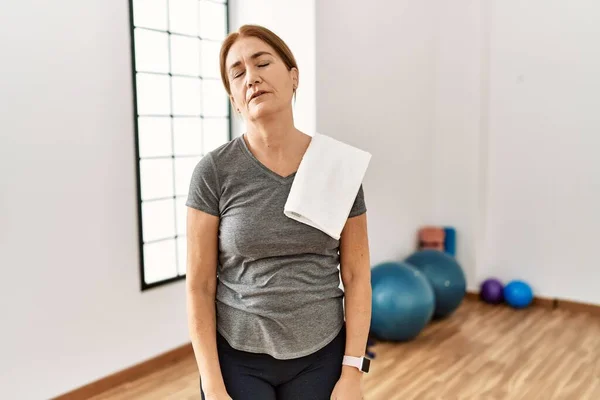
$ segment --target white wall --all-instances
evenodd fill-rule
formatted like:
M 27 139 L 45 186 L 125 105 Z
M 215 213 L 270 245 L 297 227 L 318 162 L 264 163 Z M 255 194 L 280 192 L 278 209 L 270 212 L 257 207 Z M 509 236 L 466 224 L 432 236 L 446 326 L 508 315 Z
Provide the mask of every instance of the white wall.
M 434 37 L 433 1 L 396 1 L 374 0 L 366 7 L 362 2 L 342 0 L 317 1 L 317 130 L 371 152 L 373 157 L 364 181 L 365 195 L 369 216 L 369 230 L 372 264 L 405 257 L 414 249 L 417 228 L 431 221 L 432 193 L 432 144 L 433 134 L 432 111 L 433 107 Z
M 316 127 L 316 94 L 315 83 L 316 79 L 315 30 L 315 0 L 230 0 L 230 27 L 233 32 L 244 24 L 255 24 L 262 25 L 270 29 L 284 40 L 293 52 L 299 67 L 299 85 L 294 106 L 294 120 L 297 128 L 310 135 L 314 134 Z M 234 113 L 232 129 L 234 136 L 239 136 L 246 130 L 242 119 Z
M 360 2 L 335 1 L 317 2 L 317 129 L 373 152 L 374 158 L 365 180 L 373 264 L 388 259 L 403 257 L 414 248 L 414 232 L 425 223 L 456 226 L 458 237 L 457 256 L 467 272 L 469 289 L 476 289 L 482 280 L 493 275 L 505 280 L 527 279 L 538 295 L 600 304 L 600 292 L 596 287 L 600 277 L 594 250 L 600 218 L 600 134 L 597 94 L 600 90 L 600 48 L 597 44 L 600 33 L 600 5 L 590 0 L 564 1 L 457 1 L 373 1 L 367 9 Z
M 3 4 L 0 14 L 0 45 L 4 55 L 0 67 L 2 86 L 0 101 L 1 118 L 0 149 L 0 263 L 3 273 L 3 288 L 0 292 L 0 314 L 3 320 L 0 335 L 0 397 L 23 400 L 49 398 L 103 377 L 188 342 L 184 283 L 180 282 L 141 293 L 139 286 L 138 236 L 128 2 L 115 0 L 90 2 L 67 0 L 47 4 L 26 0 Z M 309 46 L 299 46 L 293 31 L 314 32 L 309 11 L 299 20 L 290 9 L 300 12 L 305 7 L 283 7 L 277 0 L 259 2 L 263 13 L 271 12 L 271 19 L 300 54 L 305 80 L 298 99 L 303 108 L 301 125 L 311 127 L 310 96 L 310 71 L 315 69 Z M 240 20 L 246 11 L 260 12 L 245 1 L 241 12 L 231 11 Z M 242 7 L 237 0 L 230 7 Z
M 2 243 L 3 289 L 0 293 L 2 310 L 0 391 L 3 398 L 34 399 L 49 398 L 188 342 L 183 282 L 141 293 L 139 276 L 137 210 L 128 6 L 126 1 L 83 2 L 65 0 L 58 3 L 13 2 L 6 6 L 8 18 L 0 24 L 2 48 L 10 54 L 2 63 L 2 145 L 1 170 L 2 178 Z
M 494 273 L 505 279 L 522 278 L 530 281 L 538 295 L 600 303 L 598 248 L 600 212 L 600 119 L 598 95 L 600 91 L 600 23 L 600 4 L 592 0 L 562 1 L 512 1 L 493 2 L 490 24 L 489 185 L 486 258 L 479 271 L 480 279 Z
M 482 20 L 482 2 L 473 0 L 462 0 L 450 2 L 438 1 L 435 14 L 435 72 L 432 77 L 434 83 L 433 134 L 432 158 L 433 166 L 431 223 L 435 225 L 448 225 L 456 228 L 457 240 L 456 255 L 466 274 L 469 289 L 477 288 L 476 273 L 479 239 L 481 232 L 480 202 L 481 198 L 479 187 L 481 131 L 481 99 L 486 76 L 482 68 L 485 41 Z
M 433 191 L 434 195 L 433 221 L 449 221 L 459 228 L 458 252 L 469 277 L 469 287 L 474 290 L 483 279 L 494 276 L 504 280 L 525 279 L 539 296 L 599 303 L 597 258 L 594 251 L 600 217 L 600 164 L 597 155 L 600 144 L 597 94 L 600 88 L 600 50 L 598 46 L 600 5 L 586 0 L 567 3 L 556 1 L 508 1 L 484 2 L 465 0 L 448 4 L 440 1 L 436 12 L 438 34 L 435 82 Z

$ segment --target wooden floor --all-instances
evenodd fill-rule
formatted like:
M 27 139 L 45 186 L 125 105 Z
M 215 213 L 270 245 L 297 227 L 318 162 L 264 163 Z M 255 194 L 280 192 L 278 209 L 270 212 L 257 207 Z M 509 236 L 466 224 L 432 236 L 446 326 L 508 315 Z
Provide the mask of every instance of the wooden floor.
M 364 376 L 365 400 L 460 399 L 494 400 L 498 399 L 525 400 L 543 399 L 600 400 L 600 317 L 569 311 L 538 308 L 516 311 L 503 306 L 491 306 L 473 301 L 465 301 L 456 313 L 446 320 L 430 324 L 415 341 L 403 344 L 380 342 L 371 348 L 376 354 L 369 374 Z M 200 399 L 196 364 L 191 357 L 136 381 L 113 389 L 92 399 L 96 400 L 173 399 Z

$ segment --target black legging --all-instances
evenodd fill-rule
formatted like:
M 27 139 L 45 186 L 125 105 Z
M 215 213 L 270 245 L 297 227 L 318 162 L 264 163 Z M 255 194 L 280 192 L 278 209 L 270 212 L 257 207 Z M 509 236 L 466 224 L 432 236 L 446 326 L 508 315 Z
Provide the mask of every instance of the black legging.
M 267 354 L 260 354 L 242 351 L 232 348 L 224 338 L 217 331 L 217 343 L 218 353 L 221 370 L 227 391 L 233 400 L 329 400 L 334 387 L 341 375 L 346 335 L 344 326 L 335 339 L 323 348 L 312 354 L 298 358 L 286 360 L 276 359 Z M 201 400 L 206 400 L 203 391 Z

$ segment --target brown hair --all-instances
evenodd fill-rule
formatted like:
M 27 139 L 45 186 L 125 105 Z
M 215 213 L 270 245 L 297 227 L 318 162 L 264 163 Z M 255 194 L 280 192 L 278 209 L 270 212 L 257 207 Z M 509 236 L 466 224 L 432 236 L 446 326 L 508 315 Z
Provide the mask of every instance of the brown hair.
M 233 32 L 228 35 L 221 46 L 220 55 L 220 71 L 223 84 L 228 94 L 231 95 L 230 85 L 225 63 L 229 50 L 238 38 L 250 37 L 254 37 L 259 39 L 266 43 L 273 48 L 289 70 L 293 68 L 298 69 L 296 59 L 288 46 L 280 37 L 265 27 L 257 25 L 244 25 L 239 28 L 237 32 Z

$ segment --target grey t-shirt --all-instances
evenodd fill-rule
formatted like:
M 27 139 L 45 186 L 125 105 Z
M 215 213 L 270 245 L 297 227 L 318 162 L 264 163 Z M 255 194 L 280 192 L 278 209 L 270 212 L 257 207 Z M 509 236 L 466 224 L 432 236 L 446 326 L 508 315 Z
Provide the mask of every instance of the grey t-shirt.
M 196 166 L 192 175 L 186 206 L 220 217 L 216 301 L 217 329 L 232 347 L 243 351 L 268 354 L 279 359 L 290 359 L 304 356 L 319 350 L 334 339 L 344 325 L 343 292 L 340 288 L 339 261 L 339 242 L 317 229 L 284 216 L 283 210 L 296 173 L 283 177 L 270 170 L 251 154 L 242 136 L 238 137 L 205 155 Z M 349 217 L 356 216 L 366 212 L 363 189 L 361 185 Z

